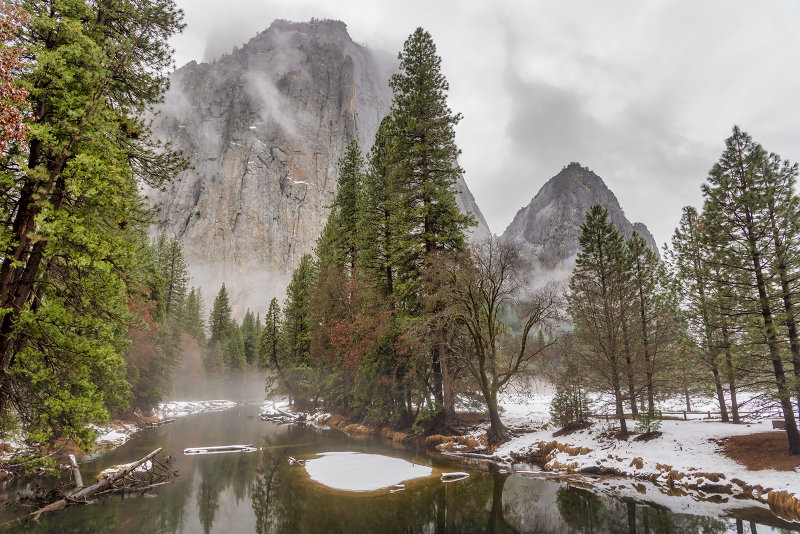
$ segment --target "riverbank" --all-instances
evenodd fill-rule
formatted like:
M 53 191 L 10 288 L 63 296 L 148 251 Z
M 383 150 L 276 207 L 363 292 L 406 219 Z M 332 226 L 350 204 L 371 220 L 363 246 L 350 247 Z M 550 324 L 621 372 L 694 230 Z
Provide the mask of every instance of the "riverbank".
M 684 420 L 663 420 L 657 432 L 646 435 L 633 435 L 627 440 L 617 439 L 612 423 L 595 419 L 590 426 L 565 432 L 551 424 L 549 413 L 551 393 L 543 391 L 536 395 L 505 395 L 501 401 L 504 411 L 504 422 L 511 428 L 523 430 L 491 453 L 491 461 L 511 469 L 519 465 L 534 464 L 545 472 L 558 473 L 597 484 L 597 478 L 623 477 L 632 481 L 646 481 L 655 485 L 653 491 L 637 486 L 635 482 L 617 487 L 617 496 L 642 499 L 680 511 L 695 511 L 701 501 L 715 501 L 723 505 L 740 506 L 749 501 L 765 506 L 781 518 L 791 521 L 800 521 L 800 458 L 795 462 L 788 454 L 788 444 L 783 430 L 773 430 L 771 419 L 758 419 L 735 425 L 697 417 Z M 702 410 L 712 410 L 713 399 L 695 399 L 695 406 Z M 745 441 L 778 448 L 772 450 L 747 450 Z
M 378 435 L 393 443 L 413 441 L 445 454 L 472 460 L 481 459 L 523 476 L 538 477 L 555 477 L 575 483 L 592 485 L 617 496 L 667 507 L 678 512 L 696 512 L 705 502 L 725 508 L 765 507 L 782 519 L 800 523 L 800 460 L 789 456 L 784 430 L 773 430 L 771 419 L 753 420 L 739 425 L 704 419 L 664 420 L 658 431 L 647 435 L 633 435 L 627 440 L 618 439 L 609 422 L 597 420 L 587 427 L 566 431 L 553 427 L 549 415 L 549 395 L 546 391 L 536 395 L 505 395 L 501 399 L 504 423 L 516 434 L 511 440 L 494 449 L 487 448 L 486 423 L 477 424 L 459 436 L 433 436 L 417 439 L 404 432 L 365 425 L 330 413 L 291 414 L 285 423 L 297 416 L 308 424 L 337 429 L 353 437 Z M 289 414 L 287 405 L 266 403 L 265 412 Z
M 182 416 L 226 410 L 238 405 L 237 402 L 226 400 L 209 400 L 205 401 L 173 401 L 162 403 L 148 416 L 134 413 L 124 418 L 113 419 L 102 425 L 88 425 L 96 434 L 93 451 L 88 453 L 71 443 L 66 443 L 42 456 L 53 458 L 59 469 L 68 469 L 68 455 L 73 454 L 79 457 L 87 455 L 94 456 L 106 453 L 126 443 L 137 433 L 151 429 Z M 19 434 L 15 432 L 0 440 L 0 480 L 25 474 L 7 463 L 16 456 L 25 455 L 33 457 L 40 453 L 38 448 L 27 445 Z

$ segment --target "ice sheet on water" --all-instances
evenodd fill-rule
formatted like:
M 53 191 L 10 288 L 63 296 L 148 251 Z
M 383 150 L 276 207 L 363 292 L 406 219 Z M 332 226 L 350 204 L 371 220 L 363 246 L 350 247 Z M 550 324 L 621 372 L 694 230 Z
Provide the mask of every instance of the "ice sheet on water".
M 311 479 L 331 488 L 347 491 L 373 491 L 394 486 L 408 480 L 430 476 L 432 472 L 431 468 L 427 466 L 417 465 L 402 459 L 380 455 L 351 452 L 330 452 L 321 454 L 319 458 L 311 459 L 306 462 L 305 467 Z

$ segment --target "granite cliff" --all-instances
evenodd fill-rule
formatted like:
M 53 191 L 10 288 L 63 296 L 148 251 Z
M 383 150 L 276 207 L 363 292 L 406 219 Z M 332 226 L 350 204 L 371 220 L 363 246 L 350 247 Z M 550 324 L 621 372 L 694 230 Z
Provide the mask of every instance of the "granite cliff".
M 539 271 L 568 274 L 574 265 L 574 260 L 580 248 L 579 242 L 580 230 L 586 212 L 592 205 L 601 204 L 608 210 L 610 219 L 625 236 L 629 237 L 635 229 L 643 236 L 653 250 L 658 254 L 656 241 L 643 223 L 631 223 L 626 217 L 616 197 L 599 176 L 577 163 L 570 163 L 544 185 L 527 206 L 519 210 L 501 237 L 503 241 L 517 243 L 530 262 L 531 267 Z
M 392 95 L 387 81 L 397 62 L 352 41 L 343 22 L 314 20 L 306 23 L 276 21 L 241 47 L 209 64 L 192 62 L 174 71 L 170 88 L 154 122 L 155 134 L 169 140 L 189 158 L 193 168 L 182 174 L 168 192 L 148 191 L 152 202 L 161 206 L 159 229 L 180 237 L 194 282 L 202 288 L 208 302 L 225 281 L 238 315 L 247 307 L 263 311 L 272 295 L 281 297 L 292 271 L 304 253 L 311 252 L 325 222 L 337 186 L 337 162 L 350 139 L 357 138 L 364 153 L 370 148 L 378 125 L 389 109 Z M 488 237 L 489 229 L 462 177 L 457 185 L 459 206 L 474 213 L 480 224 L 473 232 L 474 238 Z

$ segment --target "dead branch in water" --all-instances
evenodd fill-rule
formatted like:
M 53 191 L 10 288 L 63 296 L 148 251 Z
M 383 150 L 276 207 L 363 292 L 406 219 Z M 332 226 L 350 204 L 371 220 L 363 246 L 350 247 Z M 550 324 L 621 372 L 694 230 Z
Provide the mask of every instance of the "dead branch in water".
M 45 498 L 58 499 L 25 516 L 21 517 L 3 526 L 9 525 L 27 519 L 38 521 L 42 514 L 63 509 L 72 504 L 88 504 L 91 497 L 114 492 L 121 492 L 136 491 L 142 493 L 152 488 L 171 482 L 177 472 L 170 471 L 171 457 L 167 456 L 163 461 L 154 458 L 162 449 L 158 448 L 139 460 L 131 463 L 113 467 L 105 470 L 98 475 L 98 480 L 95 484 L 78 490 L 70 494 L 65 494 L 60 491 L 50 491 Z

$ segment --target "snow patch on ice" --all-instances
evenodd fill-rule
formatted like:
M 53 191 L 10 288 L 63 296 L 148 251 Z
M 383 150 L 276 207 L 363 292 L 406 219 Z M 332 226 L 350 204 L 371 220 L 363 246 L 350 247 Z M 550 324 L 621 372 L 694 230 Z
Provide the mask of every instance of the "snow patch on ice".
M 305 467 L 311 479 L 331 488 L 346 491 L 373 491 L 394 486 L 408 480 L 430 476 L 432 472 L 431 467 L 414 464 L 405 460 L 381 455 L 350 452 L 330 452 L 321 454 L 319 458 L 312 459 L 307 461 Z

